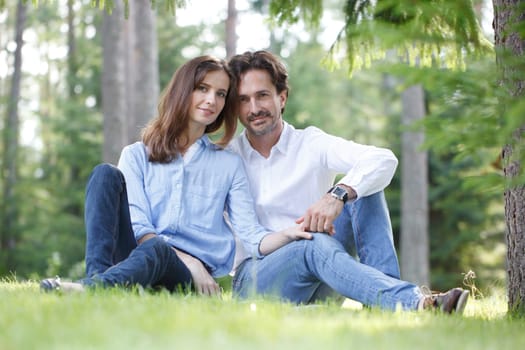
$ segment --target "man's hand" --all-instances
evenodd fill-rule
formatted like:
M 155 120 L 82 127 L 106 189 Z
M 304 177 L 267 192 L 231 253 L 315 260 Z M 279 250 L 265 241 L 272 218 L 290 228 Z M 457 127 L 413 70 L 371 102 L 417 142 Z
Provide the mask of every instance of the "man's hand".
M 174 248 L 174 249 L 179 257 L 189 270 L 191 274 L 194 286 L 198 294 L 209 296 L 220 296 L 221 292 L 221 289 L 219 285 L 213 278 L 200 260 L 188 254 Z
M 324 232 L 334 236 L 335 232 L 335 229 L 333 225 L 334 220 L 338 217 L 344 207 L 344 203 L 340 200 L 327 193 L 318 201 L 308 208 L 304 216 L 301 217 L 296 220 L 296 224 L 302 224 L 305 230 L 311 232 Z M 348 194 L 348 201 L 357 198 L 357 194 L 352 187 L 341 183 L 337 185 L 344 188 Z
M 304 216 L 297 219 L 295 223 L 302 225 L 306 231 L 313 232 L 324 232 L 331 235 L 335 234 L 335 229 L 333 225 L 334 220 L 342 211 L 344 204 L 342 201 L 335 198 L 329 194 L 325 194 L 321 199 L 308 208 Z

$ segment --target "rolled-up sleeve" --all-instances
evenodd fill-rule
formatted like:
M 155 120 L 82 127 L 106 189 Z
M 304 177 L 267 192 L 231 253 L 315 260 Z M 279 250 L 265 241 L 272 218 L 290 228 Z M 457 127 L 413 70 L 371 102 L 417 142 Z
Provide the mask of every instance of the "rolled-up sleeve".
M 126 182 L 126 187 L 128 196 L 130 215 L 133 230 L 137 241 L 145 235 L 149 233 L 159 234 L 152 223 L 152 215 L 150 205 L 144 189 L 144 172 L 146 159 L 145 154 L 135 152 L 128 146 L 123 149 L 118 163 L 118 167 L 124 175 Z M 133 150 L 137 150 L 136 146 Z
M 390 149 L 361 144 L 335 136 L 327 134 L 317 128 L 312 128 L 311 142 L 312 152 L 319 152 L 321 161 L 327 168 L 344 175 L 339 181 L 353 188 L 356 192 L 358 197 L 362 197 L 370 195 L 383 190 L 389 185 L 395 173 L 399 161 Z
M 227 211 L 231 225 L 235 233 L 241 241 L 247 252 L 253 257 L 263 257 L 259 250 L 259 245 L 264 236 L 270 233 L 259 223 L 255 210 L 254 204 L 245 170 L 240 158 L 238 158 L 237 165 L 232 184 L 227 199 Z

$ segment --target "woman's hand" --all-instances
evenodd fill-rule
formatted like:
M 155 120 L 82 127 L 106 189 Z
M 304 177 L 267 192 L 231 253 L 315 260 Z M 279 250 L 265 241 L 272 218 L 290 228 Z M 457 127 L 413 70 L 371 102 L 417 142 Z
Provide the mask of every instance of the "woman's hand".
M 265 236 L 261 241 L 259 246 L 259 250 L 261 254 L 266 255 L 293 241 L 304 239 L 312 239 L 312 234 L 306 231 L 302 225 L 296 225 L 280 231 L 271 233 Z
M 221 289 L 219 285 L 209 273 L 202 262 L 198 259 L 188 254 L 174 248 L 178 256 L 187 267 L 190 271 L 195 289 L 198 294 L 209 296 L 220 296 L 221 292 Z

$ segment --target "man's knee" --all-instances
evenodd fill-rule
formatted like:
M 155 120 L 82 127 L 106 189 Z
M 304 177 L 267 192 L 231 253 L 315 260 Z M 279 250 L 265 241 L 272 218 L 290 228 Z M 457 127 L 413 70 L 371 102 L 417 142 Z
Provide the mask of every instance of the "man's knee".
M 312 240 L 304 240 L 305 246 L 306 244 L 306 249 L 312 248 L 324 250 L 331 251 L 336 248 L 342 248 L 341 243 L 331 236 L 327 234 L 323 233 L 314 233 Z

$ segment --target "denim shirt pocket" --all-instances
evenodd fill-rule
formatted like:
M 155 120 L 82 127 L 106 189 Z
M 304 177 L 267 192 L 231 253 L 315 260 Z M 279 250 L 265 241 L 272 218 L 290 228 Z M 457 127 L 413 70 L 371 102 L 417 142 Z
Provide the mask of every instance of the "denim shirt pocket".
M 221 188 L 214 187 L 192 185 L 188 190 L 186 200 L 187 214 L 184 218 L 188 226 L 209 232 L 212 231 L 220 231 L 222 223 L 224 208 L 226 197 L 226 191 Z

